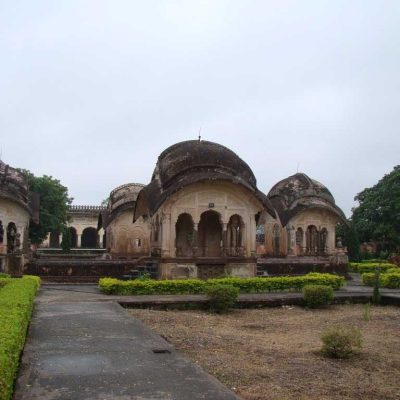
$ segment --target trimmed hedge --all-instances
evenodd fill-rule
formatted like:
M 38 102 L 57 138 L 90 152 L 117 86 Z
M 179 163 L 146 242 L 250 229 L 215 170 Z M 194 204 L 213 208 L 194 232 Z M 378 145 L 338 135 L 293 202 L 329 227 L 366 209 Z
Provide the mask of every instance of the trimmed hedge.
M 390 269 L 397 268 L 398 268 L 400 273 L 400 268 L 393 264 L 385 262 L 386 263 L 366 262 L 363 262 L 359 263 L 350 263 L 349 266 L 351 272 L 361 273 L 361 274 L 365 273 L 374 272 L 376 268 L 377 268 L 383 273 Z
M 6 281 L 5 285 L 0 289 L 0 400 L 6 400 L 11 399 L 14 383 L 18 370 L 20 355 L 24 347 L 27 330 L 31 316 L 34 298 L 40 283 L 40 278 L 32 276 L 23 276 L 25 277 L 15 279 L 9 278 L 1 279 Z
M 303 297 L 307 307 L 316 308 L 328 305 L 331 303 L 334 297 L 333 290 L 331 286 L 324 285 L 320 285 L 310 284 L 312 285 L 307 285 L 303 287 Z
M 304 286 L 308 284 L 326 285 L 331 287 L 336 290 L 340 288 L 344 283 L 344 278 L 340 276 L 330 274 L 311 273 L 301 276 L 294 276 L 259 278 L 232 278 L 234 277 L 204 280 L 197 279 L 175 280 L 154 280 L 142 281 L 138 280 L 124 281 L 112 278 L 101 278 L 99 281 L 99 287 L 102 292 L 106 294 L 121 295 L 138 295 L 171 294 L 204 294 L 210 285 L 230 285 L 236 287 L 243 293 L 261 293 L 265 292 L 290 290 L 301 291 Z
M 380 275 L 380 286 L 386 288 L 391 288 L 395 289 L 400 288 L 400 269 L 399 272 L 389 273 L 385 273 Z M 374 286 L 375 274 L 373 273 L 364 273 L 362 276 L 362 280 L 364 285 L 370 286 Z

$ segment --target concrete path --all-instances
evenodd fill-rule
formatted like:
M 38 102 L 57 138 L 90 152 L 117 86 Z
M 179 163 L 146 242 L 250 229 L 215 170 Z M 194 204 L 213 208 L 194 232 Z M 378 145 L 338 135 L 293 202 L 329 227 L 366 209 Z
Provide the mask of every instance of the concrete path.
M 105 301 L 102 295 L 96 294 L 96 288 L 85 287 L 89 293 L 81 291 L 57 290 L 44 286 L 38 295 L 13 400 L 146 400 L 152 400 L 239 399 L 236 395 L 174 349 L 169 343 L 131 316 L 116 301 Z
M 45 284 L 41 288 L 37 299 L 15 392 L 14 400 L 126 400 L 153 400 L 239 399 L 236 395 L 179 353 L 161 337 L 142 324 L 139 320 L 128 315 L 118 302 L 129 305 L 180 304 L 190 302 L 205 302 L 205 295 L 170 296 L 109 296 L 101 294 L 96 285 L 79 285 Z M 272 293 L 240 295 L 240 303 L 247 304 L 254 302 L 269 304 L 287 303 L 292 304 L 300 301 L 302 296 L 298 293 L 279 292 Z M 338 300 L 368 300 L 372 294 L 372 289 L 361 285 L 357 278 L 334 294 Z M 400 291 L 384 289 L 382 293 L 399 305 Z

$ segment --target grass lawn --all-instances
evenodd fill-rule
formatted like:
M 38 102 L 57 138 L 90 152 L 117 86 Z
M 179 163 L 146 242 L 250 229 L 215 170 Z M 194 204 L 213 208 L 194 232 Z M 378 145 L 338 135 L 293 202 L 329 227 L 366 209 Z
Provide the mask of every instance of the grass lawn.
M 244 398 L 249 400 L 264 399 L 268 400 L 303 399 L 325 400 L 330 399 L 387 399 L 400 400 L 400 307 L 371 307 L 371 320 L 365 321 L 363 317 L 364 305 L 338 305 L 320 310 L 307 310 L 297 307 L 288 307 L 247 310 L 237 310 L 225 315 L 215 315 L 202 311 L 186 311 L 130 310 L 131 314 L 159 333 L 196 363 Z M 325 358 L 318 353 L 321 346 L 320 335 L 324 328 L 333 324 L 351 325 L 360 328 L 364 339 L 364 346 L 361 354 L 347 360 L 334 360 Z

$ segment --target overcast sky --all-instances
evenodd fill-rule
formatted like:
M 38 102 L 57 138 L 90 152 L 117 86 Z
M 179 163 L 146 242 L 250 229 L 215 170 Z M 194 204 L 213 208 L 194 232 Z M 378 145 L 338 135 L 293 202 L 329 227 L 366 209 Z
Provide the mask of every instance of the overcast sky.
M 68 187 L 75 204 L 99 204 L 115 186 L 130 182 L 148 183 L 158 156 L 163 149 L 179 141 L 196 139 L 200 128 L 203 139 L 221 143 L 236 152 L 253 169 L 260 190 L 268 192 L 275 183 L 299 170 L 324 183 L 332 192 L 338 204 L 349 216 L 354 196 L 363 189 L 374 184 L 400 162 L 400 0 L 322 1 L 228 1 L 218 0 L 202 1 L 100 1 L 39 1 L 0 0 L 0 145 L 3 161 L 13 166 L 30 169 L 35 175 L 52 175 Z

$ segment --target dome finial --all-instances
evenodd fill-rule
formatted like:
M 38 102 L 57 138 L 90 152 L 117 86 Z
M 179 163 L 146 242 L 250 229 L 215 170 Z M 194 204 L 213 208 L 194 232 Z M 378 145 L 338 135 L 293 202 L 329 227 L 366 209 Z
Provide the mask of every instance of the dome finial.
M 200 143 L 201 140 L 201 133 L 202 127 L 200 127 L 199 132 L 198 139 Z

